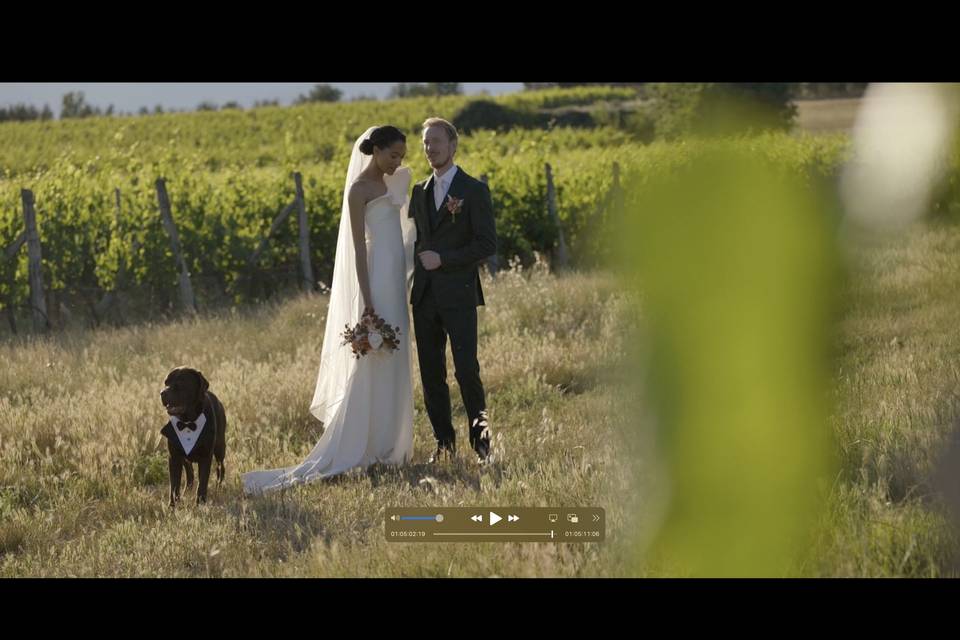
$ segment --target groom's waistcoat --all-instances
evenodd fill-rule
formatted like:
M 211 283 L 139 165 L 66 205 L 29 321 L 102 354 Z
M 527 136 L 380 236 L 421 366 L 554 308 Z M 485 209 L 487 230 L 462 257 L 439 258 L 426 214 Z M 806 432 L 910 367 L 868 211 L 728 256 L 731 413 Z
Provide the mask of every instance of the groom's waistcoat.
M 489 190 L 486 184 L 468 175 L 460 166 L 448 189 L 446 200 L 462 200 L 459 211 L 453 214 L 445 203 L 437 210 L 433 190 L 434 176 L 414 185 L 408 215 L 415 220 L 417 235 L 415 247 L 415 263 L 411 303 L 417 306 L 429 284 L 439 307 L 444 308 L 478 306 L 484 303 L 478 268 L 488 257 L 496 254 L 497 240 L 492 202 Z M 441 268 L 431 271 L 426 271 L 417 255 L 424 251 L 435 251 L 440 255 Z

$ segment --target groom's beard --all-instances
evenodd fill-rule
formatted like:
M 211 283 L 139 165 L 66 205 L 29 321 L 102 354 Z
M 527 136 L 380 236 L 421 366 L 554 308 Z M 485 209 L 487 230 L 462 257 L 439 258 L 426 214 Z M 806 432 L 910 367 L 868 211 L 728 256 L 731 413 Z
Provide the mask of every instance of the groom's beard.
M 438 164 L 434 164 L 434 160 L 433 160 L 428 157 L 428 161 L 431 166 L 431 168 L 435 170 L 453 164 L 453 158 L 452 154 L 447 155 L 443 161 Z

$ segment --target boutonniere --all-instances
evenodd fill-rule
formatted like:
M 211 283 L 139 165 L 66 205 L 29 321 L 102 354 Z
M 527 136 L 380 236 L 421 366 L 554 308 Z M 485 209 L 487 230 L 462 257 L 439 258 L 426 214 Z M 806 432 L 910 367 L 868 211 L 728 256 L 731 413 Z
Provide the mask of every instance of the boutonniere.
M 453 217 L 454 223 L 456 218 L 456 214 L 461 211 L 464 200 L 463 198 L 458 199 L 448 194 L 446 204 L 447 209 Z

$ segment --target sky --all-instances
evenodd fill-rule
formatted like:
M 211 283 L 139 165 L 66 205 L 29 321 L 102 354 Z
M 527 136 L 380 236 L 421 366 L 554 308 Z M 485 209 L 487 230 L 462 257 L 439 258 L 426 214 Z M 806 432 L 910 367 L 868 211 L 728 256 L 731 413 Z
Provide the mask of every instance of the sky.
M 200 102 L 209 101 L 220 105 L 233 100 L 245 107 L 252 107 L 255 101 L 278 99 L 281 105 L 289 105 L 298 95 L 308 93 L 316 83 L 73 83 L 0 83 L 0 107 L 23 103 L 41 108 L 46 103 L 58 117 L 63 95 L 71 91 L 83 91 L 87 104 L 104 109 L 113 103 L 115 112 L 138 112 L 142 106 L 152 110 L 159 103 L 164 109 L 193 110 Z M 395 83 L 327 83 L 341 90 L 345 101 L 363 95 L 385 98 Z M 522 90 L 524 83 L 461 83 L 464 93 L 470 95 L 486 92 L 493 95 Z

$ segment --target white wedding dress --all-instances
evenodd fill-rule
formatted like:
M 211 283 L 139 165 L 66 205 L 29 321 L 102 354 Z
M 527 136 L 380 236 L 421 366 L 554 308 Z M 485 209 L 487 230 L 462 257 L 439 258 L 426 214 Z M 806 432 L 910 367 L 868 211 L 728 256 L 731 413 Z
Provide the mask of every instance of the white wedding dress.
M 342 345 L 341 335 L 346 325 L 353 326 L 359 321 L 363 306 L 356 274 L 356 263 L 346 195 L 354 179 L 371 159 L 359 153 L 359 143 L 373 131 L 371 127 L 356 143 L 348 172 L 319 374 L 310 412 L 325 424 L 322 436 L 304 461 L 296 466 L 251 472 L 243 475 L 244 493 L 261 494 L 328 477 L 376 463 L 403 464 L 411 460 L 413 445 L 413 415 L 411 329 L 408 300 L 412 278 L 415 226 L 407 217 L 408 195 L 411 176 L 409 168 L 401 167 L 391 176 L 384 176 L 389 192 L 367 203 L 365 210 L 366 250 L 371 293 L 376 313 L 389 324 L 399 327 L 399 350 L 376 350 L 356 360 L 349 346 Z

